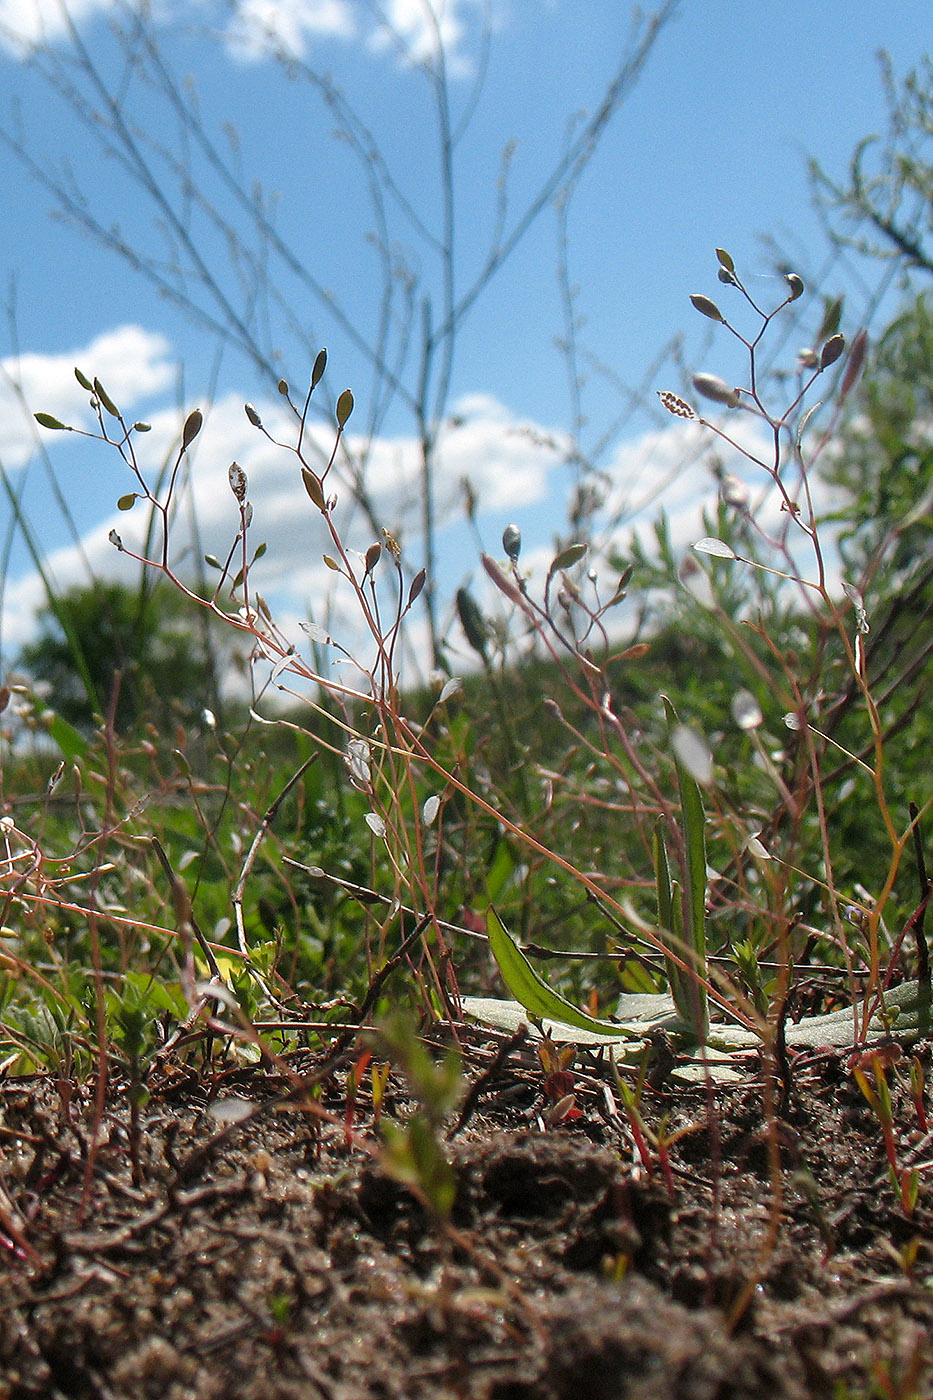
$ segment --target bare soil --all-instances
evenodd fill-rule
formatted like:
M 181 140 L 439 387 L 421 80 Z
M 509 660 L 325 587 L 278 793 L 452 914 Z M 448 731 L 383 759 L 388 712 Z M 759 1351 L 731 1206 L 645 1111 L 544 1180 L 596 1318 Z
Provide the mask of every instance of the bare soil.
M 919 1201 L 909 1219 L 888 1182 L 883 1135 L 850 1074 L 847 1055 L 810 1053 L 792 1064 L 792 1091 L 779 1116 L 759 1066 L 729 1088 L 645 1087 L 642 1108 L 648 1124 L 686 1131 L 670 1150 L 669 1177 L 654 1150 L 641 1156 L 603 1065 L 578 1059 L 572 1084 L 547 1079 L 531 1046 L 517 1047 L 496 1065 L 497 1037 L 473 1030 L 466 1062 L 476 1091 L 447 1127 L 444 1146 L 457 1171 L 457 1199 L 449 1221 L 436 1220 L 420 1198 L 386 1172 L 363 1090 L 346 1124 L 346 1063 L 327 1074 L 314 1105 L 269 1067 L 232 1068 L 210 1078 L 164 1063 L 152 1076 L 135 1155 L 126 1088 L 112 1083 L 102 1107 L 93 1088 L 40 1079 L 0 1085 L 0 1400 L 422 1400 L 804 1400 L 926 1400 L 933 1395 L 932 1136 L 922 1131 L 908 1096 L 895 1088 L 898 1158 L 920 1169 Z M 384 1110 L 402 1120 L 411 1109 L 402 1082 L 392 1081 Z M 574 1094 L 571 1114 L 547 1126 L 567 1088 Z M 316 1064 L 309 1054 L 291 1068 L 313 1082 Z

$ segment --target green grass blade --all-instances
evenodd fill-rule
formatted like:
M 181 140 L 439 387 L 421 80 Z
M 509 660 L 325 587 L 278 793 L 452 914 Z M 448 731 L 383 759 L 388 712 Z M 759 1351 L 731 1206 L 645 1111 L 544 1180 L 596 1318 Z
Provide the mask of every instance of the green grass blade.
M 674 934 L 674 886 L 671 873 L 669 857 L 663 833 L 663 819 L 660 819 L 654 829 L 654 860 L 657 892 L 658 930 L 666 947 L 665 934 Z M 665 960 L 669 986 L 675 1001 L 675 1005 L 680 1006 L 680 994 L 677 988 L 683 977 L 682 970 L 669 956 Z
M 490 947 L 502 977 L 512 997 L 526 1009 L 533 1020 L 555 1021 L 596 1034 L 629 1037 L 631 1032 L 614 1023 L 599 1020 L 586 1014 L 553 990 L 543 981 L 511 937 L 495 910 L 491 906 L 487 915 L 487 930 Z

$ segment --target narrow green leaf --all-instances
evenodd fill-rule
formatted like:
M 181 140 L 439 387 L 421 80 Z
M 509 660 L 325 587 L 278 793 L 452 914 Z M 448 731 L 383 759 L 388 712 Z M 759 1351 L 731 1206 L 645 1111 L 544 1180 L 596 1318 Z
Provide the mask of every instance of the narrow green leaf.
M 672 881 L 668 853 L 663 837 L 663 817 L 656 824 L 654 831 L 654 859 L 656 883 L 659 927 L 663 930 L 671 930 L 671 887 Z
M 487 915 L 487 930 L 490 947 L 504 981 L 510 993 L 528 1012 L 532 1019 L 554 1021 L 597 1034 L 629 1037 L 630 1032 L 614 1023 L 602 1021 L 589 1016 L 550 988 L 540 977 L 510 936 L 495 910 L 491 906 Z
M 816 338 L 817 342 L 825 341 L 836 334 L 840 326 L 844 303 L 844 298 L 840 297 L 826 300 L 823 318 Z
M 57 714 L 48 722 L 47 731 L 50 738 L 56 743 L 64 758 L 69 761 L 85 757 L 89 749 L 89 742 L 67 721 Z

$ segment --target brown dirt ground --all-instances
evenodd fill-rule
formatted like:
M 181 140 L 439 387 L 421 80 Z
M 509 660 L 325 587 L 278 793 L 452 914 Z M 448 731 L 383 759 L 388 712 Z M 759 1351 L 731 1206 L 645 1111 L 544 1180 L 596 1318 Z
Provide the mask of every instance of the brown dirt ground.
M 345 1067 L 328 1074 L 322 1101 L 331 1119 L 300 1106 L 277 1073 L 260 1067 L 219 1071 L 211 1081 L 164 1064 L 153 1077 L 142 1123 L 140 1168 L 133 1181 L 126 1096 L 111 1086 L 93 1153 L 94 1090 L 45 1079 L 0 1083 L 0 1400 L 422 1400 L 751 1400 L 853 1399 L 926 1400 L 933 1395 L 932 1135 L 921 1133 L 907 1095 L 895 1094 L 899 1154 L 920 1169 L 920 1202 L 908 1220 L 888 1184 L 881 1134 L 840 1054 L 810 1055 L 793 1066 L 793 1093 L 780 1122 L 770 1116 L 761 1071 L 728 1090 L 645 1088 L 643 1108 L 649 1124 L 668 1113 L 670 1130 L 692 1126 L 672 1150 L 670 1183 L 656 1164 L 647 1172 L 599 1062 L 579 1060 L 573 1092 L 579 1115 L 547 1128 L 548 1094 L 536 1055 L 525 1045 L 495 1066 L 496 1036 L 472 1031 L 466 1064 L 477 1092 L 464 1125 L 450 1122 L 446 1144 L 460 1183 L 451 1220 L 445 1227 L 383 1169 L 363 1098 L 350 1138 L 343 1127 Z M 216 1110 L 226 1098 L 256 1111 L 236 1124 Z M 401 1083 L 391 1087 L 386 1110 L 403 1117 L 408 1108 Z M 292 1067 L 313 1076 L 313 1058 Z

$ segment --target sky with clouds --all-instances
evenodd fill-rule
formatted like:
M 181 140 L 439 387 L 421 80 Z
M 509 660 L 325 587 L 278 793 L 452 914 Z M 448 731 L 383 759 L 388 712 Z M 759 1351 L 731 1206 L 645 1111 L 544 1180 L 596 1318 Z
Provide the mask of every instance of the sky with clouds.
M 736 351 L 689 307 L 691 292 L 727 296 L 716 280 L 715 246 L 728 247 L 755 297 L 779 301 L 778 254 L 828 294 L 847 293 L 850 334 L 864 315 L 882 271 L 849 256 L 833 259 L 809 195 L 807 157 L 841 177 L 856 142 L 886 123 L 877 51 L 884 46 L 901 76 L 930 47 L 929 0 L 900 0 L 894 25 L 888 7 L 842 0 L 747 7 L 736 0 L 685 0 L 673 5 L 641 70 L 579 171 L 572 163 L 552 190 L 547 177 L 585 137 L 632 38 L 629 7 L 616 0 L 402 0 L 377 5 L 358 0 L 159 0 L 144 28 L 115 0 L 0 0 L 0 175 L 5 193 L 0 242 L 4 318 L 0 322 L 0 537 L 4 574 L 2 649 L 6 665 L 30 630 L 44 591 L 29 550 L 38 551 L 55 586 L 134 574 L 107 540 L 113 527 L 130 543 L 144 511 L 117 512 L 116 500 L 134 487 L 119 454 L 77 434 L 47 433 L 32 419 L 41 410 L 84 430 L 94 424 L 73 367 L 100 380 L 128 418 L 152 425 L 138 440 L 141 467 L 152 481 L 172 457 L 186 414 L 199 406 L 206 423 L 190 457 L 183 518 L 193 506 L 203 549 L 224 557 L 238 520 L 226 473 L 235 459 L 249 475 L 254 539 L 269 541 L 255 584 L 287 617 L 321 616 L 333 581 L 320 557 L 327 544 L 299 482 L 294 453 L 254 429 L 242 407 L 250 400 L 272 439 L 293 444 L 296 424 L 274 382 L 306 387 L 316 350 L 326 344 L 330 360 L 306 442 L 326 458 L 333 439 L 331 404 L 348 384 L 357 400 L 346 443 L 364 464 L 371 509 L 420 563 L 418 384 L 438 417 L 438 589 L 443 600 L 478 574 L 479 547 L 498 553 L 502 526 L 515 519 L 534 561 L 565 528 L 578 469 L 567 455 L 573 432 L 597 464 L 607 497 L 602 517 L 628 521 L 663 502 L 686 544 L 716 491 L 692 427 L 658 417 L 654 389 L 682 387 L 680 363 L 740 381 Z M 373 538 L 345 478 L 338 486 L 347 541 L 363 551 Z M 789 322 L 775 334 L 774 356 L 791 361 L 807 325 Z M 448 123 L 453 196 L 445 198 L 440 132 Z M 457 327 L 448 364 L 442 328 L 452 305 Z M 542 212 L 520 239 L 524 218 L 543 189 Z M 473 523 L 464 514 L 464 479 L 477 504 Z M 663 353 L 680 336 L 679 360 Z

